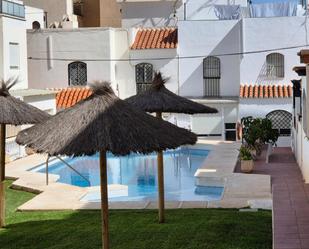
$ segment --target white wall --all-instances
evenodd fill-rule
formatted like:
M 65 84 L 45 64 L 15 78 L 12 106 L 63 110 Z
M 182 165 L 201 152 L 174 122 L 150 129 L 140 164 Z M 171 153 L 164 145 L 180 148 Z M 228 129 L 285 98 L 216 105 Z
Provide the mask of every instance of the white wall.
M 291 80 L 297 76 L 291 69 L 300 62 L 297 53 L 301 47 L 309 43 L 308 28 L 308 24 L 305 17 L 279 17 L 277 18 L 249 18 L 238 21 L 234 20 L 222 21 L 180 21 L 178 29 L 179 35 L 179 46 L 178 51 L 180 58 L 180 94 L 188 96 L 203 96 L 203 60 L 206 56 L 215 55 L 221 59 L 221 96 L 238 96 L 240 83 L 257 83 L 266 84 L 270 83 L 281 84 L 289 84 Z M 266 66 L 266 56 L 272 52 L 279 52 L 283 54 L 285 58 L 285 77 L 278 79 L 265 78 Z M 291 47 L 292 46 L 301 46 L 297 48 L 281 50 L 277 48 Z M 226 54 L 236 54 L 244 51 L 244 55 L 235 55 L 219 56 Z M 259 51 L 278 49 L 270 52 L 259 52 Z M 254 51 L 258 51 L 258 53 L 250 53 Z M 194 58 L 185 58 L 187 57 L 196 57 Z
M 145 1 L 138 1 L 136 2 L 123 2 L 120 4 L 122 12 L 122 27 L 126 28 L 135 27 L 154 27 L 173 26 L 177 25 L 177 19 L 183 20 L 183 6 L 181 5 L 181 1 L 153 1 L 149 2 Z M 174 15 L 175 9 L 177 13 L 175 19 Z
M 28 84 L 27 63 L 27 51 L 26 28 L 26 22 L 22 20 L 8 17 L 1 16 L 0 19 L 0 43 L 1 47 L 0 52 L 0 79 L 7 79 L 13 77 L 19 77 L 19 83 L 13 89 L 23 89 L 27 88 Z M 20 58 L 19 69 L 10 69 L 10 51 L 9 46 L 10 42 L 19 44 L 19 56 Z
M 293 130 L 293 151 L 296 158 L 298 164 L 302 172 L 303 177 L 305 181 L 305 183 L 309 183 L 309 152 L 308 154 L 309 148 L 309 141 L 307 136 L 304 130 L 305 122 L 305 117 L 309 114 L 307 113 L 303 113 L 309 111 L 308 110 L 308 109 L 304 107 L 303 99 L 304 95 L 303 94 L 307 91 L 307 79 L 306 77 L 302 77 L 302 83 L 301 81 L 302 89 L 302 98 L 301 98 L 303 109 L 302 107 L 303 114 L 302 112 L 302 118 L 299 122 L 298 115 L 295 118 L 296 122 L 296 126 Z M 306 96 L 308 96 L 307 93 Z M 307 71 L 308 73 L 308 68 Z
M 111 59 L 111 37 L 112 29 L 106 28 L 85 28 L 87 29 L 65 30 L 59 29 L 53 30 L 27 31 L 28 45 L 28 56 L 36 58 L 43 58 L 43 60 L 29 60 L 29 87 L 34 88 L 59 88 L 68 87 L 68 64 L 76 60 L 84 61 L 87 65 L 88 82 L 98 80 L 113 81 L 111 63 L 107 61 L 99 61 L 103 59 Z M 47 58 L 67 59 L 67 61 L 49 60 Z M 50 45 L 47 44 L 50 40 Z
M 36 21 L 40 23 L 40 25 L 41 29 L 45 28 L 44 14 L 44 10 L 28 6 L 25 6 L 25 10 L 26 28 L 28 29 L 32 29 L 32 23 Z
M 289 112 L 292 113 L 292 98 L 271 98 L 269 99 L 240 99 L 239 108 L 239 117 L 241 118 L 249 116 L 259 117 L 262 118 L 266 116 L 269 112 L 276 110 L 284 110 Z
M 243 7 L 247 7 L 247 0 L 211 0 L 207 1 L 201 0 L 187 0 L 185 4 L 185 17 L 183 17 L 187 20 L 217 20 L 218 18 L 215 14 L 214 5 L 235 5 L 233 4 L 239 5 Z
M 242 51 L 241 29 L 241 21 L 185 21 L 179 22 L 178 30 L 179 44 L 178 52 L 180 57 L 180 72 L 179 76 L 180 80 L 180 94 L 186 96 L 194 96 L 198 97 L 204 95 L 203 66 L 203 59 L 208 56 L 234 52 L 238 52 Z M 238 55 L 231 56 L 219 57 L 221 61 L 221 78 L 220 87 L 222 96 L 238 96 L 239 92 L 240 72 L 240 56 Z M 182 58 L 185 57 L 191 57 L 193 56 L 197 56 L 197 58 Z
M 23 98 L 23 99 L 25 102 L 38 108 L 41 110 L 45 111 L 52 115 L 56 114 L 56 101 L 55 94 L 51 94 L 49 95 L 42 95 L 28 96 Z
M 308 23 L 305 17 L 279 17 L 275 18 L 252 18 L 244 19 L 244 51 L 248 52 L 253 51 L 258 51 L 289 47 L 294 46 L 302 46 L 308 44 L 309 35 L 307 31 L 308 27 Z M 299 58 L 296 54 L 302 49 L 299 47 L 294 49 L 278 50 L 263 53 L 247 54 L 243 56 L 241 64 L 241 82 L 246 83 L 248 82 L 252 83 L 256 82 L 261 83 L 268 83 L 274 80 L 263 80 L 262 73 L 265 72 L 265 67 L 266 57 L 268 53 L 278 52 L 283 54 L 285 58 L 285 77 L 274 82 L 288 83 L 297 76 L 292 69 L 294 66 L 299 64 Z

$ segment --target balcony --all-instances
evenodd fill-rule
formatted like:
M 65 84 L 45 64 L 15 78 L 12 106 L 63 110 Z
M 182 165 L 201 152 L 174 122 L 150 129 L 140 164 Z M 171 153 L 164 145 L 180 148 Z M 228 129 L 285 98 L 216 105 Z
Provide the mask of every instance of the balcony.
M 24 19 L 25 17 L 25 8 L 23 4 L 10 1 L 4 0 L 0 0 L 0 14 L 2 14 Z

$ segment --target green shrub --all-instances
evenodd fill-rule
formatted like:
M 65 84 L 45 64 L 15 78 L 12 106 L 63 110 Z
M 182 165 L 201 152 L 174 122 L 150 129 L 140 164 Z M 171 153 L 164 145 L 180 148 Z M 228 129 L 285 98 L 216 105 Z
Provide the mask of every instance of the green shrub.
M 242 145 L 239 151 L 240 152 L 239 155 L 241 160 L 252 160 L 253 158 L 251 153 L 250 148 Z

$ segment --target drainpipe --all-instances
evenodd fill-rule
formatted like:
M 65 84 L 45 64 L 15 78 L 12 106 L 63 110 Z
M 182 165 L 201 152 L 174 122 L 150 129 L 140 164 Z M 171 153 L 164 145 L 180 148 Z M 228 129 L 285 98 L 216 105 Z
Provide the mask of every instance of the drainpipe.
M 225 127 L 224 112 L 224 106 L 222 105 L 221 109 L 221 113 L 222 127 L 222 139 L 224 142 L 226 138 L 225 135 Z

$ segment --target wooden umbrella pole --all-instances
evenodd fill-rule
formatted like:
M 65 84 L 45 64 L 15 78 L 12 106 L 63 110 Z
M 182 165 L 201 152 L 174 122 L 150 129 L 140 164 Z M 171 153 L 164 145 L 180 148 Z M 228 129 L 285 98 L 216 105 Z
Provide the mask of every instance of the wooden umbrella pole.
M 102 248 L 105 249 L 109 249 L 109 234 L 108 215 L 109 217 L 108 210 L 108 190 L 107 185 L 108 187 L 107 176 L 107 164 L 106 151 L 100 151 L 100 177 L 101 185 L 100 183 L 101 195 L 101 205 L 102 225 Z
M 1 124 L 0 127 L 0 159 L 0 165 L 1 169 L 0 176 L 1 176 L 0 180 L 3 181 L 5 180 L 5 139 L 5 124 Z
M 5 124 L 1 124 L 0 127 L 0 227 L 4 227 L 5 225 L 5 188 L 4 184 L 5 174 Z
M 158 198 L 159 216 L 159 223 L 163 223 L 165 222 L 164 211 L 165 206 L 164 195 L 164 176 L 163 157 L 163 152 L 161 151 L 159 151 L 157 155 L 157 161 L 158 179 Z M 156 115 L 157 118 L 162 119 L 162 114 L 161 112 L 157 112 Z

